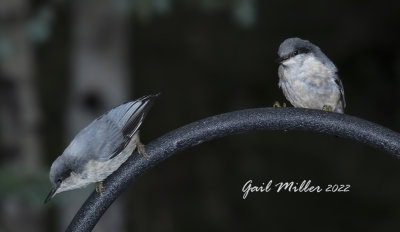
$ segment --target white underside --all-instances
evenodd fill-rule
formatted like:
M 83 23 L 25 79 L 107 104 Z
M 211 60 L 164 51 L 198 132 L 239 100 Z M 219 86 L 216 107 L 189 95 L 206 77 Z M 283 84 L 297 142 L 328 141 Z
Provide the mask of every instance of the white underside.
M 57 190 L 55 194 L 66 191 L 79 188 L 83 188 L 89 184 L 102 181 L 119 168 L 131 155 L 140 143 L 139 136 L 137 132 L 132 138 L 126 148 L 113 158 L 106 161 L 91 160 L 87 163 L 85 167 L 84 172 L 80 173 L 76 173 L 72 172 L 70 177 L 66 179 L 62 182 L 60 186 Z
M 343 107 L 341 101 L 341 93 L 337 84 L 335 83 L 336 73 L 333 73 L 313 56 L 301 56 L 299 55 L 283 62 L 279 67 L 278 73 L 280 80 L 279 85 L 282 89 L 285 96 L 292 105 L 296 107 L 317 109 L 321 109 L 325 106 L 330 106 L 334 112 L 343 112 Z

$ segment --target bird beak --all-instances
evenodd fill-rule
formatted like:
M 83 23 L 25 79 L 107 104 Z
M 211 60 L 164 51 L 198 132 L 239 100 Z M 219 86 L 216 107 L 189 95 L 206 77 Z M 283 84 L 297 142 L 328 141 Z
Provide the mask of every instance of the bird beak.
M 278 58 L 274 61 L 278 64 L 280 64 L 288 58 L 286 57 L 280 57 Z
M 53 187 L 48 195 L 45 200 L 44 203 L 45 204 L 51 200 L 54 196 L 59 186 L 55 186 L 57 187 Z

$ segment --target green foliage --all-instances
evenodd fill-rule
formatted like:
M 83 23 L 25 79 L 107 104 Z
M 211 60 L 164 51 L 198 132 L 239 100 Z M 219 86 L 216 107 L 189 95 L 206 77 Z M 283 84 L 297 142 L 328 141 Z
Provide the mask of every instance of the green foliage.
M 22 170 L 15 168 L 2 168 L 0 171 L 0 198 L 5 199 L 10 196 L 17 197 L 22 199 L 33 207 L 42 207 L 44 198 L 49 190 L 49 184 L 47 170 L 38 170 L 34 172 L 30 172 Z
M 36 43 L 42 43 L 46 41 L 47 41 L 50 36 L 51 32 L 51 23 L 53 22 L 54 16 L 54 9 L 50 6 L 46 5 L 42 7 L 41 7 L 32 18 L 28 21 L 26 30 L 28 31 L 28 35 L 31 40 Z
M 5 59 L 11 52 L 11 46 L 10 42 L 3 34 L 0 29 L 0 60 Z

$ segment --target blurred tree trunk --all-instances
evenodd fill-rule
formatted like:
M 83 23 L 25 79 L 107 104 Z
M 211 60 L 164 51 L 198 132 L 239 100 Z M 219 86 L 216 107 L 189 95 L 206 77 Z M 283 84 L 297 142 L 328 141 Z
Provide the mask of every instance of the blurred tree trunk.
M 40 117 L 36 90 L 34 87 L 34 65 L 33 45 L 29 39 L 27 34 L 26 25 L 29 18 L 30 4 L 28 0 L 2 0 L 0 3 L 0 25 L 2 40 L 0 59 L 0 85 L 1 89 L 0 94 L 0 110 L 1 140 L 2 166 L 15 168 L 19 173 L 23 173 L 29 176 L 36 175 L 42 167 L 41 157 L 42 153 L 41 141 L 41 137 L 39 133 Z M 35 203 L 31 202 L 16 195 L 9 195 L 1 200 L 1 217 L 3 221 L 1 223 L 8 231 L 43 231 L 43 225 L 41 225 L 42 213 L 42 207 L 34 207 Z M 10 176 L 10 180 L 17 181 L 18 176 Z M 19 180 L 21 184 L 23 180 Z
M 72 75 L 66 125 L 68 136 L 67 140 L 70 141 L 76 134 L 80 130 L 105 111 L 127 101 L 130 95 L 126 55 L 127 47 L 127 24 L 128 20 L 121 9 L 118 9 L 118 1 L 108 0 L 97 1 L 85 0 L 74 0 L 72 4 L 72 71 Z M 124 231 L 123 199 L 118 199 L 95 227 L 95 231 Z M 85 199 L 79 191 L 73 191 L 74 197 L 61 198 L 64 203 L 59 210 L 62 219 L 61 228 L 66 228 L 72 218 Z

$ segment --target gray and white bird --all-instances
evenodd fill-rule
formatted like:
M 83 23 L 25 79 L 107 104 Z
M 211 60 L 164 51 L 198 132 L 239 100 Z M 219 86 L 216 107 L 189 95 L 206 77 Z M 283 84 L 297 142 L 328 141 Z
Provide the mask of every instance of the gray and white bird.
M 289 38 L 282 42 L 278 51 L 278 63 L 280 64 L 278 69 L 279 81 L 279 85 L 288 101 L 295 107 L 317 109 L 321 109 L 340 113 L 344 113 L 344 109 L 346 105 L 343 86 L 337 74 L 337 69 L 333 62 L 323 53 L 319 47 L 306 40 L 298 38 Z
M 52 186 L 51 191 L 45 200 L 45 204 L 57 194 L 61 192 L 85 187 L 89 184 L 98 182 L 100 183 L 121 166 L 137 148 L 140 154 L 146 155 L 143 145 L 140 142 L 138 129 L 141 125 L 143 120 L 153 104 L 155 99 L 160 94 L 155 94 L 142 97 L 134 101 L 123 104 L 109 111 L 96 119 L 90 124 L 79 132 L 62 154 L 52 164 L 49 176 Z

